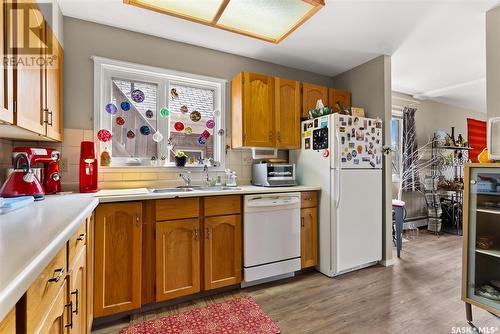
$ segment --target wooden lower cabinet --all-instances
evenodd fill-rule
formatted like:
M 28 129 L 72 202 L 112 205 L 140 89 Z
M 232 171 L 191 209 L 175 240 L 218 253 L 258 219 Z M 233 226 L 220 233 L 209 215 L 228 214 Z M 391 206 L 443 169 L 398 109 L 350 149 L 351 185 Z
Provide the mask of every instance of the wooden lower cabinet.
M 87 229 L 87 237 L 86 260 L 86 303 L 87 333 L 90 333 L 92 328 L 93 320 L 94 315 L 93 315 L 94 277 L 94 214 L 86 219 Z
M 301 267 L 304 268 L 313 267 L 317 265 L 318 255 L 317 256 L 318 248 L 318 231 L 317 210 L 316 206 L 312 208 L 305 208 L 301 209 Z
M 47 314 L 42 323 L 39 331 L 33 332 L 27 332 L 29 333 L 52 334 L 68 334 L 68 329 L 70 329 L 69 333 L 72 333 L 70 328 L 72 323 L 71 322 L 71 309 L 70 305 L 66 303 L 67 298 L 66 289 L 66 284 L 65 282 L 56 295 L 50 308 L 47 313 Z
M 201 236 L 199 219 L 185 219 L 183 220 L 175 220 L 156 223 L 156 301 L 162 301 L 195 293 L 200 291 L 200 242 Z
M 86 291 L 87 287 L 86 282 L 87 281 L 86 274 L 86 250 L 84 247 L 74 261 L 74 266 L 70 271 L 68 276 L 69 286 L 68 302 L 70 305 L 71 317 L 70 315 L 71 323 L 69 329 L 69 333 L 74 334 L 83 334 L 87 333 L 87 298 Z
M 241 283 L 242 267 L 242 240 L 241 215 L 228 215 L 224 216 L 209 217 L 204 219 L 204 286 L 205 290 L 219 288 L 225 286 L 237 284 Z
M 5 317 L 4 319 L 0 321 L 0 334 L 9 334 L 16 333 L 16 315 L 15 306 Z
M 96 210 L 94 226 L 95 247 L 94 262 L 94 316 L 99 317 L 136 309 L 141 306 L 142 234 L 142 202 L 125 202 L 123 203 L 112 203 L 99 205 Z

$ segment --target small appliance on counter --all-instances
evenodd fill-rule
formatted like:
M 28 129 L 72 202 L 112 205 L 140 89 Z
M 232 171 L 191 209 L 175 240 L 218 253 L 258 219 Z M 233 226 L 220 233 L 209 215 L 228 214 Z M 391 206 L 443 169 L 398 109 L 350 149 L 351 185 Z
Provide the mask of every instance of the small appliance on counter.
M 293 186 L 297 185 L 295 177 L 295 164 L 283 163 L 257 163 L 253 165 L 252 172 L 252 184 L 256 186 L 271 187 L 276 187 Z
M 30 160 L 27 154 L 22 152 L 18 154 L 14 160 L 14 171 L 10 174 L 0 190 L 0 196 L 8 198 L 10 197 L 33 196 L 36 201 L 45 199 L 45 192 L 40 182 L 33 172 L 31 168 Z M 22 166 L 22 161 L 26 162 Z
M 79 189 L 81 193 L 89 193 L 97 191 L 98 183 L 98 169 L 95 146 L 94 142 L 88 141 L 82 141 L 81 144 L 80 160 L 79 177 Z
M 18 155 L 26 154 L 27 159 L 21 158 L 21 167 L 26 165 L 27 161 L 33 170 L 39 170 L 32 167 L 39 165 L 43 165 L 42 173 L 35 173 L 42 184 L 46 194 L 53 194 L 61 192 L 61 179 L 59 171 L 59 163 L 61 155 L 60 152 L 52 148 L 41 148 L 17 147 L 13 149 L 13 156 L 14 160 Z
M 488 119 L 487 136 L 487 147 L 490 160 L 500 160 L 500 117 L 496 117 Z

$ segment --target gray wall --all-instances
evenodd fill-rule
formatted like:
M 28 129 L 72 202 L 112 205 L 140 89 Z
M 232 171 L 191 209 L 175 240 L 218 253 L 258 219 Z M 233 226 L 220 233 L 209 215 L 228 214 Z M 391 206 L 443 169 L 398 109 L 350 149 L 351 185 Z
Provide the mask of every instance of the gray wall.
M 487 72 L 487 114 L 489 118 L 494 117 L 500 117 L 500 93 L 499 95 L 500 87 L 500 7 L 496 7 L 486 13 L 486 58 L 487 64 L 486 68 Z
M 230 80 L 234 75 L 243 70 L 250 71 L 297 80 L 331 86 L 333 80 L 329 77 L 253 59 L 173 41 L 81 20 L 64 17 L 64 50 L 65 54 L 64 67 L 64 122 L 65 128 L 93 129 L 93 63 L 90 56 L 99 56 L 153 66 L 220 78 Z
M 343 73 L 333 78 L 333 87 L 350 90 L 352 94 L 352 102 L 353 106 L 365 107 L 366 116 L 372 118 L 379 118 L 383 120 L 384 140 L 384 145 L 390 143 L 391 138 L 391 61 L 390 56 L 379 56 L 364 64 Z M 383 203 L 383 259 L 385 264 L 391 264 L 392 260 L 392 215 L 391 210 L 392 194 L 391 165 L 390 156 L 386 156 L 384 160 L 383 179 L 383 191 L 380 199 Z

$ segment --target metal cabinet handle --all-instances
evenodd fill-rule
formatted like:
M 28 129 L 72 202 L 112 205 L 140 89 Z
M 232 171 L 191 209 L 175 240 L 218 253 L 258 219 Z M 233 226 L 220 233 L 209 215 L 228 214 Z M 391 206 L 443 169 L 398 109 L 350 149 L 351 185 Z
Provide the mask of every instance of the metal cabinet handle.
M 77 239 L 79 241 L 83 241 L 86 237 L 86 233 L 82 233 L 82 235 L 81 233 Z
M 305 227 L 304 218 L 305 217 L 301 217 L 301 227 Z
M 54 269 L 54 274 L 57 273 L 59 274 L 55 277 L 49 279 L 48 282 L 59 282 L 59 281 L 62 277 L 64 273 L 64 268 L 59 268 L 55 270 Z
M 140 223 L 139 215 L 137 213 L 136 215 L 136 226 L 139 227 L 140 227 L 141 224 Z
M 76 304 L 75 310 L 72 310 L 72 313 L 78 314 L 79 306 L 79 291 L 77 288 L 75 291 L 71 292 L 71 295 L 75 295 L 76 296 L 76 300 L 75 304 Z
M 73 310 L 72 303 L 71 301 L 67 304 L 65 304 L 65 307 L 69 307 L 70 309 L 69 313 L 70 315 L 70 323 L 65 325 L 64 327 L 67 328 L 73 328 Z
M 50 121 L 46 123 L 50 126 L 54 125 L 53 124 L 53 113 L 52 111 L 48 111 L 47 109 L 47 116 L 51 115 L 50 116 Z

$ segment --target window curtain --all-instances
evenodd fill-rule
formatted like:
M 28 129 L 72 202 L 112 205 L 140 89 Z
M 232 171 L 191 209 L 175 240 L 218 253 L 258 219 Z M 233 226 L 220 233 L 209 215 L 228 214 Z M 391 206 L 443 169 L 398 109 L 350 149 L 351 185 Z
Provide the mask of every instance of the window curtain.
M 402 182 L 401 187 L 402 191 L 420 191 L 421 189 L 420 179 L 418 167 L 418 152 L 415 123 L 415 115 L 417 108 L 405 107 L 403 111 L 402 157 Z

